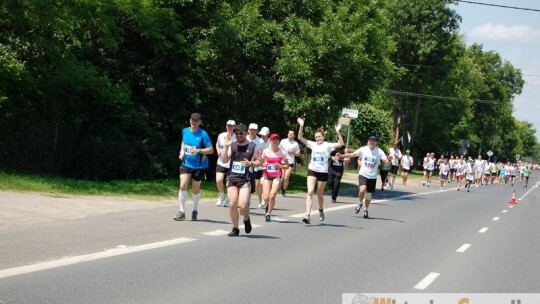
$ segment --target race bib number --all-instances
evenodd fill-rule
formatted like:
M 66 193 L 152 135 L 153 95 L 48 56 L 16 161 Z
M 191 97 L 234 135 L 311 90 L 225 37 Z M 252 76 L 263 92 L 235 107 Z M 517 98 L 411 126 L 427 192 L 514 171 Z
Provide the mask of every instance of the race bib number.
M 185 145 L 185 148 L 184 153 L 187 155 L 197 155 L 194 153 L 189 152 L 191 151 L 189 150 L 194 149 L 197 147 L 193 146 Z
M 241 162 L 236 162 L 236 161 L 232 163 L 231 173 L 241 174 L 245 174 L 246 171 L 244 170 L 246 169 L 242 164 Z
M 369 157 L 365 156 L 363 160 L 363 164 L 370 168 L 374 168 L 375 166 L 376 158 L 374 157 Z
M 267 167 L 267 171 L 270 172 L 278 172 L 280 171 L 280 167 L 276 166 L 278 165 L 273 165 L 269 164 Z
M 312 156 L 312 161 L 315 162 L 324 162 L 325 160 L 326 159 L 322 156 Z

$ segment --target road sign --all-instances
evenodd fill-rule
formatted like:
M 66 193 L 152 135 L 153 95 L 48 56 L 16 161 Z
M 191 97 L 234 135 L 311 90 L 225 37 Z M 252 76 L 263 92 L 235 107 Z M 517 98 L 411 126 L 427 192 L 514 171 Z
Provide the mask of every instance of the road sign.
M 466 155 L 468 151 L 467 148 L 461 147 L 459 150 L 460 155 Z
M 351 118 L 344 117 L 340 117 L 338 123 L 343 126 L 349 126 L 351 122 Z
M 493 154 L 493 151 L 489 150 L 487 153 L 487 154 L 489 157 L 493 156 L 494 152 Z
M 358 110 L 353 109 L 349 109 L 343 108 L 342 111 L 342 115 L 343 117 L 354 118 L 352 119 L 358 118 L 359 112 Z

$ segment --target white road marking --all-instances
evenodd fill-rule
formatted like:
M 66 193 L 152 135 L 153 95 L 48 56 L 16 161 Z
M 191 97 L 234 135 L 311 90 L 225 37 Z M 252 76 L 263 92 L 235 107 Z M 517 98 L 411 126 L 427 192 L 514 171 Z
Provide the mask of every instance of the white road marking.
M 214 231 L 206 232 L 202 233 L 202 234 L 210 236 L 219 236 L 228 234 L 228 231 L 222 230 L 223 229 L 218 229 Z
M 508 210 L 502 210 L 502 213 L 507 213 Z
M 498 221 L 499 219 L 499 217 L 495 217 L 491 220 L 494 221 Z
M 484 227 L 478 231 L 480 232 L 478 233 L 484 233 L 489 229 L 485 227 Z
M 185 238 L 179 238 L 165 241 L 146 244 L 131 247 L 110 249 L 100 252 L 77 256 L 64 258 L 56 260 L 44 262 L 23 266 L 0 270 L 0 278 L 4 278 L 28 273 L 71 265 L 91 261 L 117 256 L 132 253 L 153 249 L 171 246 L 195 241 L 197 239 Z
M 513 208 L 513 206 L 509 206 L 509 208 Z
M 461 247 L 456 250 L 456 252 L 458 252 L 462 253 L 466 251 L 471 245 L 472 244 L 463 244 Z
M 421 281 L 413 288 L 415 289 L 424 290 L 436 279 L 437 279 L 440 274 L 440 273 L 431 272 L 430 274 L 429 274 Z

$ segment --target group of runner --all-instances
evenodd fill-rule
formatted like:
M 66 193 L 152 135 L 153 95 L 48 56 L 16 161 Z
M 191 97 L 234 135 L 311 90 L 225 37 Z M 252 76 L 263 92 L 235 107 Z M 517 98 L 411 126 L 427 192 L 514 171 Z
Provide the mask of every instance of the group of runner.
M 249 211 L 251 195 L 254 191 L 258 199 L 257 208 L 265 208 L 265 221 L 270 222 L 278 191 L 285 197 L 290 176 L 296 157 L 300 155 L 300 146 L 295 140 L 295 134 L 293 130 L 288 131 L 287 138 L 281 139 L 278 133 L 271 133 L 268 127 L 259 129 L 257 123 L 250 123 L 248 127 L 229 119 L 226 123 L 226 131 L 218 136 L 215 147 L 218 157 L 216 169 L 216 181 L 219 194 L 216 206 L 229 207 L 232 226 L 229 236 L 239 236 L 239 219 L 242 214 L 246 234 L 252 231 Z M 393 189 L 398 171 L 401 166 L 403 186 L 407 183 L 408 175 L 414 163 L 409 149 L 403 155 L 396 143 L 388 151 L 388 155 L 377 146 L 378 140 L 376 136 L 370 136 L 366 145 L 351 153 L 347 153 L 343 150 L 344 142 L 340 133 L 341 125 L 336 125 L 335 130 L 339 141 L 331 143 L 325 141 L 325 131 L 321 128 L 316 130 L 313 141 L 305 138 L 303 132 L 305 120 L 298 117 L 298 140 L 311 150 L 311 158 L 309 163 L 307 176 L 306 213 L 302 220 L 308 226 L 311 222 L 311 212 L 316 188 L 319 216 L 319 221 L 325 221 L 323 192 L 328 181 L 331 190 L 332 202 L 336 202 L 343 170 L 343 161 L 358 156 L 359 171 L 358 176 L 358 202 L 354 213 L 362 212 L 364 219 L 369 217 L 368 209 L 376 186 L 379 164 L 381 164 L 382 189 Z M 465 188 L 470 191 L 471 184 L 494 183 L 495 175 L 505 182 L 513 185 L 517 172 L 527 188 L 530 167 L 526 163 L 497 165 L 486 162 L 480 156 L 473 162 L 470 158 L 466 160 L 462 156 L 448 159 L 443 156 L 436 161 L 434 153 L 428 153 L 423 161 L 424 173 L 423 185 L 430 187 L 435 169 L 439 172 L 440 187 L 443 188 L 447 182 L 457 181 L 457 190 L 460 190 L 463 177 L 467 176 Z M 215 152 L 207 132 L 200 128 L 201 116 L 198 112 L 190 115 L 190 127 L 183 129 L 179 157 L 181 161 L 180 172 L 179 211 L 173 219 L 179 221 L 185 220 L 188 182 L 192 179 L 192 197 L 193 203 L 192 220 L 197 220 L 200 195 L 200 184 L 208 164 L 207 155 Z
M 520 160 L 516 163 L 504 163 L 500 162 L 496 163 L 488 160 L 484 160 L 480 154 L 474 161 L 471 156 L 467 159 L 463 156 L 456 157 L 452 155 L 449 159 L 443 155 L 437 160 L 434 153 L 427 153 L 423 161 L 424 176 L 423 177 L 423 185 L 429 187 L 432 180 L 433 173 L 438 170 L 439 180 L 441 189 L 443 189 L 447 183 L 457 182 L 457 190 L 460 191 L 462 183 L 464 183 L 464 188 L 469 192 L 472 185 L 476 187 L 492 184 L 496 181 L 513 186 L 516 181 L 523 184 L 523 187 L 528 187 L 528 181 L 533 165 Z

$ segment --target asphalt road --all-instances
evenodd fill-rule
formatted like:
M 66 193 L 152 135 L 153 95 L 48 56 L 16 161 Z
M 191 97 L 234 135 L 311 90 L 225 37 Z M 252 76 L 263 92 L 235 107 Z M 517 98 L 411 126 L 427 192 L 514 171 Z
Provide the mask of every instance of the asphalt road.
M 342 293 L 377 292 L 405 292 L 540 293 L 540 222 L 540 194 L 537 175 L 527 188 L 496 184 L 486 187 L 472 188 L 471 193 L 454 191 L 454 185 L 442 191 L 435 187 L 396 187 L 395 191 L 376 192 L 376 199 L 370 208 L 370 220 L 354 214 L 354 190 L 348 190 L 338 204 L 326 204 L 326 221 L 320 224 L 316 211 L 312 215 L 312 225 L 307 226 L 300 222 L 305 198 L 301 195 L 279 197 L 273 223 L 264 223 L 263 211 L 253 209 L 252 222 L 257 225 L 248 236 L 241 229 L 241 237 L 231 238 L 225 235 L 230 229 L 228 222 L 228 209 L 215 207 L 213 202 L 202 205 L 198 222 L 173 222 L 172 217 L 177 210 L 168 207 L 44 224 L 0 233 L 0 303 L 341 303 Z M 516 188 L 518 204 L 510 208 L 507 202 Z

